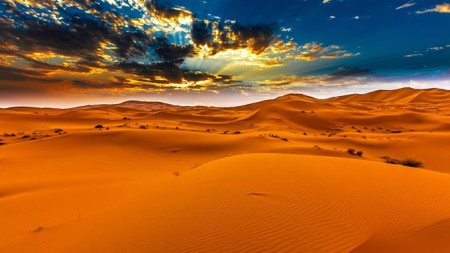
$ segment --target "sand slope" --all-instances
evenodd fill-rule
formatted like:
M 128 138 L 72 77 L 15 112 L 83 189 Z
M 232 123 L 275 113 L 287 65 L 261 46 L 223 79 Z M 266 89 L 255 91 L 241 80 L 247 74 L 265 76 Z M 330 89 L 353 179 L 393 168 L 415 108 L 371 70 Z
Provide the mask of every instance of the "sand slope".
M 429 253 L 435 253 L 450 252 L 450 244 L 447 239 L 450 238 L 450 220 L 447 219 L 419 230 L 411 232 L 406 232 L 398 234 L 390 234 L 379 236 L 372 238 L 352 251 L 352 253 L 372 253 L 379 252 L 392 253 L 403 252 L 420 253 L 424 252 Z
M 310 156 L 263 154 L 237 156 L 218 160 L 199 167 L 178 177 L 170 177 L 134 186 L 140 190 L 123 204 L 67 223 L 44 228 L 40 231 L 28 235 L 20 241 L 0 247 L 2 252 L 349 252 L 376 234 L 397 233 L 419 229 L 450 218 L 450 176 L 444 174 L 422 170 L 413 170 L 397 166 L 338 158 L 322 158 Z

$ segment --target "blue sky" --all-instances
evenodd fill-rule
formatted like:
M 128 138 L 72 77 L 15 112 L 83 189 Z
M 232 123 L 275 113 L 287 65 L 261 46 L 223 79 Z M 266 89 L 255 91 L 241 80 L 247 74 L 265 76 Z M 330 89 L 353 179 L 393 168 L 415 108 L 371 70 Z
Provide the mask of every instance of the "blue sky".
M 450 4 L 444 1 L 396 0 L 279 0 L 275 1 L 239 0 L 146 0 L 98 0 L 65 0 L 0 0 L 0 106 L 9 106 L 18 104 L 68 106 L 84 103 L 115 102 L 129 99 L 158 100 L 180 104 L 233 105 L 295 92 L 324 97 L 381 89 L 393 89 L 408 86 L 419 88 L 450 88 Z

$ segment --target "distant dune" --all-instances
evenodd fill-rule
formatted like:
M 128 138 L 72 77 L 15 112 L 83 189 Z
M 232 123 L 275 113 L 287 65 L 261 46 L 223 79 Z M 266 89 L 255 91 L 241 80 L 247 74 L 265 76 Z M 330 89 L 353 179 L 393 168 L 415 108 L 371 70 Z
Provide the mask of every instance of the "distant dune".
M 115 105 L 91 105 L 68 109 L 28 108 L 24 107 L 0 109 L 0 252 L 322 252 L 326 253 L 417 252 L 448 252 L 450 248 L 450 184 L 448 151 L 450 147 L 450 91 L 437 89 L 421 90 L 406 88 L 392 91 L 378 91 L 319 100 L 305 95 L 292 94 L 252 104 L 228 108 L 194 106 L 186 107 L 154 102 L 130 101 Z

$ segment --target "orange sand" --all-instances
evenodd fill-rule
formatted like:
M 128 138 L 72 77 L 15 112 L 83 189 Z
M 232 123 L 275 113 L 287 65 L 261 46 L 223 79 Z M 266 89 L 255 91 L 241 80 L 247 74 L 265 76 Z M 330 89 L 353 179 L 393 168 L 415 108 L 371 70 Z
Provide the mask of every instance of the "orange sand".
M 72 109 L 14 108 L 0 109 L 0 131 L 8 134 L 0 137 L 0 232 L 0 252 L 344 252 L 446 252 L 450 250 L 450 184 L 448 151 L 450 147 L 450 92 L 436 89 L 426 90 L 401 89 L 320 100 L 301 95 L 288 95 L 276 99 L 233 108 L 184 107 L 132 101 L 117 105 L 86 106 Z M 424 162 L 424 168 L 414 168 L 383 163 L 382 155 L 397 159 L 413 158 Z M 348 147 L 365 152 L 362 157 L 348 154 Z M 105 128 L 95 129 L 100 123 Z

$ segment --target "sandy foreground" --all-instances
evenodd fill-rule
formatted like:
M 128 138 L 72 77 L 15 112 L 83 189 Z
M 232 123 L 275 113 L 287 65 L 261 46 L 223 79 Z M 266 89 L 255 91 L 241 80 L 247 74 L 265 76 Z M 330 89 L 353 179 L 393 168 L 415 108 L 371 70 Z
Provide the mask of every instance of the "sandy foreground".
M 406 88 L 321 100 L 301 95 L 288 95 L 275 99 L 233 108 L 184 107 L 157 103 L 131 101 L 116 105 L 87 106 L 69 109 L 21 108 L 0 109 L 0 252 L 326 252 L 433 252 L 450 252 L 450 91 L 436 89 L 420 90 Z M 385 163 L 386 159 L 402 161 L 408 158 L 424 163 L 422 169 Z M 363 152 L 361 156 L 349 154 L 348 149 Z

